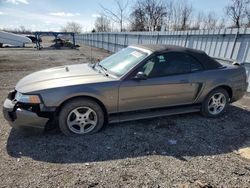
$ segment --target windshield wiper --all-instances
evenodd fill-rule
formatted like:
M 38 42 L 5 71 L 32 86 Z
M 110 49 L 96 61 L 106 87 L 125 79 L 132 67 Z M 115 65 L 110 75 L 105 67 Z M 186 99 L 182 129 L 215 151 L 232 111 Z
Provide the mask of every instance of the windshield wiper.
M 96 66 L 100 67 L 106 76 L 109 76 L 108 71 L 105 67 L 99 64 L 99 62 L 94 66 L 98 65 Z
M 95 69 L 96 65 L 100 62 L 97 62 L 93 63 L 89 63 L 92 68 Z

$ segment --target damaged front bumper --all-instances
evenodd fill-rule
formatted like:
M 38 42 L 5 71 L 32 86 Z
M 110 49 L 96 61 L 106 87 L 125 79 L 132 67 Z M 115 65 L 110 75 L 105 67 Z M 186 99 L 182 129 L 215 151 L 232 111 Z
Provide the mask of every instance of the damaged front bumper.
M 48 118 L 40 117 L 34 112 L 27 110 L 21 108 L 16 105 L 16 102 L 8 98 L 7 98 L 4 103 L 3 108 L 3 114 L 5 118 L 13 128 L 26 131 L 27 130 L 28 131 L 43 132 L 43 131 L 45 128 L 46 124 L 49 119 Z

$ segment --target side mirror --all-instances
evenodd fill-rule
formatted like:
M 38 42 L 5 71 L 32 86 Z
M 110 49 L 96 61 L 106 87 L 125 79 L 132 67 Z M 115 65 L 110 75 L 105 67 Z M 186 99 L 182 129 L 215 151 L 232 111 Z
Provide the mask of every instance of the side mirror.
M 146 74 L 142 72 L 138 72 L 134 78 L 134 80 L 146 80 L 147 79 L 147 75 Z

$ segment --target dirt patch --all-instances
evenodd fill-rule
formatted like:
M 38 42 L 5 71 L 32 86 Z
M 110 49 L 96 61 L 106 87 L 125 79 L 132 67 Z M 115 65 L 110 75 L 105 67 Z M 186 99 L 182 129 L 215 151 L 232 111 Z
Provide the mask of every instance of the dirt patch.
M 230 106 L 226 115 L 218 119 L 208 119 L 201 116 L 197 113 L 129 122 L 109 125 L 100 133 L 90 136 L 70 138 L 65 137 L 57 130 L 50 130 L 39 136 L 24 136 L 10 128 L 0 112 L 0 187 L 103 187 L 236 187 L 250 187 L 250 162 L 241 159 L 235 151 L 243 147 L 249 147 L 250 135 L 250 98 L 245 96 L 242 100 Z M 61 65 L 90 62 L 91 48 L 83 46 L 78 50 L 45 50 L 38 51 L 32 48 L 24 49 L 0 49 L 0 109 L 9 90 L 13 89 L 17 81 L 24 76 L 34 71 Z M 94 48 L 92 52 L 94 58 L 101 59 L 109 55 L 107 52 Z
M 244 146 L 237 151 L 239 152 L 237 152 L 241 157 L 249 162 L 250 162 L 250 142 L 248 143 L 246 143 L 245 146 Z

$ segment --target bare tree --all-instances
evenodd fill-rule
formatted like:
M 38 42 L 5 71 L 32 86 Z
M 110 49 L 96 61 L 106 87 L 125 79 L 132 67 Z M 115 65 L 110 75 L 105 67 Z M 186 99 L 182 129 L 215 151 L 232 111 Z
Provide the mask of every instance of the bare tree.
M 114 0 L 114 1 L 116 5 L 116 10 L 112 10 L 107 8 L 102 5 L 100 5 L 103 10 L 104 14 L 109 18 L 120 25 L 120 31 L 122 32 L 124 29 L 124 22 L 127 12 L 128 4 L 128 0 L 125 1 L 121 0 Z
M 207 29 L 216 29 L 217 27 L 218 19 L 215 12 L 209 12 L 206 16 L 204 20 L 204 28 Z
M 217 29 L 221 29 L 226 28 L 226 22 L 225 18 L 221 18 L 218 22 L 217 25 Z
M 65 26 L 61 28 L 61 31 L 66 32 L 68 32 L 81 33 L 82 29 L 82 26 L 79 24 L 75 22 L 68 22 Z
M 173 29 L 176 30 L 185 30 L 189 29 L 190 24 L 191 26 L 190 20 L 191 22 L 191 16 L 193 11 L 192 4 L 188 1 L 181 0 L 183 1 L 178 1 L 174 4 L 173 9 Z
M 188 29 L 188 24 L 191 14 L 193 10 L 191 3 L 190 5 L 186 0 L 184 4 L 182 4 L 181 9 L 181 30 L 185 30 Z
M 246 27 L 250 27 L 250 4 L 248 4 L 245 10 L 246 18 L 247 18 L 247 22 Z
M 139 30 L 154 31 L 159 31 L 164 22 L 164 18 L 166 17 L 166 8 L 162 2 L 161 0 L 138 0 L 135 5 L 134 8 L 134 10 L 130 16 L 132 21 L 131 26 L 134 27 Z
M 20 26 L 19 31 L 21 33 L 26 33 L 26 29 L 25 26 L 21 25 L 23 26 Z
M 193 23 L 191 25 L 190 29 L 197 30 L 202 29 L 204 28 L 204 24 L 205 16 L 202 12 L 199 12 L 195 18 L 193 19 Z
M 247 18 L 248 22 L 247 20 L 247 25 L 245 26 L 250 27 L 250 12 L 247 12 Z
M 130 15 L 130 23 L 131 31 L 145 31 L 147 30 L 146 25 L 146 17 L 143 7 L 139 4 L 137 4 L 134 8 L 134 9 Z
M 231 4 L 226 7 L 226 12 L 227 14 L 231 19 L 234 25 L 233 26 L 237 28 L 240 28 L 242 25 L 244 19 L 246 15 L 245 12 L 246 7 L 248 6 L 250 1 L 248 0 L 231 0 Z
M 143 9 L 144 7 L 146 21 L 148 29 L 148 30 L 153 31 L 158 31 L 160 30 L 162 25 L 163 25 L 164 18 L 167 15 L 166 8 L 163 4 L 161 0 L 144 0 L 142 1 L 141 2 Z
M 165 25 L 168 30 L 174 29 L 175 30 L 185 30 L 191 27 L 191 18 L 193 10 L 191 3 L 188 2 L 190 1 L 180 0 L 173 1 L 171 0 L 137 0 L 135 5 L 134 10 L 131 15 L 131 19 L 132 23 L 131 24 L 132 30 L 135 30 L 134 27 L 138 30 L 157 31 L 161 30 L 161 26 Z M 196 29 L 197 25 L 201 23 L 196 23 Z M 202 22 L 199 19 L 198 22 Z
M 171 30 L 173 26 L 171 25 L 173 25 L 172 21 L 173 17 L 173 12 L 174 2 L 171 0 L 167 0 L 166 2 L 165 0 L 166 12 L 166 16 L 164 22 L 168 30 Z
M 225 19 L 223 18 L 219 19 L 215 12 L 212 11 L 207 13 L 200 12 L 194 17 L 191 25 L 190 29 L 198 30 L 199 29 L 220 29 L 225 28 Z
M 18 26 L 20 27 L 18 28 L 13 29 L 15 33 L 29 34 L 33 32 L 31 30 L 26 28 L 25 26 L 21 25 L 22 26 Z
M 106 16 L 102 15 L 101 16 L 96 18 L 95 25 L 95 31 L 100 32 L 107 32 L 111 31 L 111 28 L 110 21 Z

